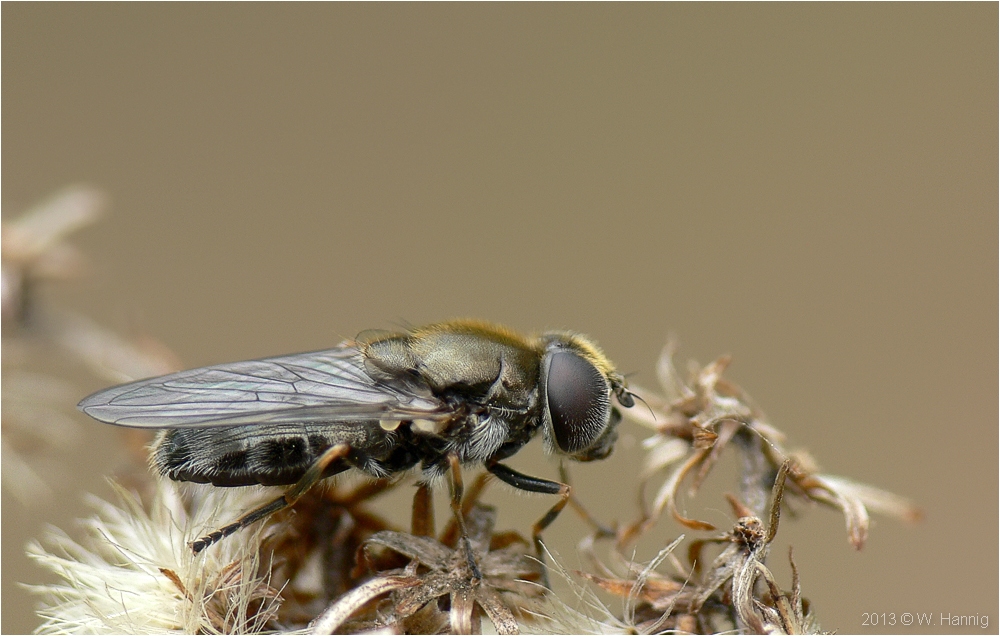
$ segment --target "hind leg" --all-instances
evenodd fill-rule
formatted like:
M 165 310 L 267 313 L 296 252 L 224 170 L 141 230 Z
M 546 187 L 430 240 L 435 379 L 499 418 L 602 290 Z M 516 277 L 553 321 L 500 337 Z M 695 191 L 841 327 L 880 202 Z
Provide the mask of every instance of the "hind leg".
M 346 444 L 337 444 L 329 448 L 310 466 L 302 477 L 280 497 L 247 513 L 234 522 L 192 542 L 190 546 L 195 554 L 226 537 L 293 504 L 313 486 L 322 479 L 327 468 L 335 461 L 346 458 L 350 452 L 350 446 Z

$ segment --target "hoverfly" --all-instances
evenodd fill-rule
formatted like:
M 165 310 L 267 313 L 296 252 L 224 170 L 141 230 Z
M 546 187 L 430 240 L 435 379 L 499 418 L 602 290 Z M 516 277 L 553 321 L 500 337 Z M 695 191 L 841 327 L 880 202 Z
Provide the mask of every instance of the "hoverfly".
M 83 412 L 100 421 L 123 426 L 165 429 L 154 444 L 151 462 L 160 473 L 172 479 L 224 486 L 289 485 L 284 495 L 191 544 L 195 552 L 295 502 L 318 481 L 353 467 L 372 477 L 387 477 L 419 465 L 428 480 L 450 471 L 452 508 L 462 529 L 460 466 L 480 466 L 516 489 L 558 495 L 560 499 L 532 529 L 538 549 L 541 535 L 570 499 L 569 485 L 525 475 L 502 464 L 541 431 L 547 451 L 583 462 L 607 457 L 613 449 L 621 416 L 611 399 L 628 408 L 634 403 L 622 377 L 590 338 L 572 332 L 549 332 L 525 338 L 499 326 L 477 321 L 449 321 L 400 333 L 369 331 L 328 350 L 211 366 L 125 384 L 97 392 L 78 404 Z

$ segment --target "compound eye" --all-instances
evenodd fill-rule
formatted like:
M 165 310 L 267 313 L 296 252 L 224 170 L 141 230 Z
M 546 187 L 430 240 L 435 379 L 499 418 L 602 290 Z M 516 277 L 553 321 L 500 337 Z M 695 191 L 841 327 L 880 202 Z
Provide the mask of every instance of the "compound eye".
M 604 375 L 590 362 L 573 352 L 564 350 L 558 350 L 550 354 L 546 384 L 547 403 L 556 443 L 561 451 L 571 454 L 580 452 L 590 447 L 601 435 L 609 422 L 609 384 Z

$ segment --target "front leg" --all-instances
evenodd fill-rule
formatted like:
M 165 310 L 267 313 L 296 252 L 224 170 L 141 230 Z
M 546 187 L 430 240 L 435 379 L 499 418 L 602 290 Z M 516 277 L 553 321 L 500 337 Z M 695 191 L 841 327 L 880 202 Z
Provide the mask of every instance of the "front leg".
M 560 499 L 546 514 L 532 526 L 532 535 L 538 559 L 544 564 L 544 546 L 540 536 L 542 531 L 550 525 L 568 503 L 572 488 L 566 484 L 525 475 L 497 462 L 490 462 L 486 467 L 488 471 L 504 482 L 516 488 L 530 492 L 558 495 Z M 546 575 L 545 585 L 549 587 Z

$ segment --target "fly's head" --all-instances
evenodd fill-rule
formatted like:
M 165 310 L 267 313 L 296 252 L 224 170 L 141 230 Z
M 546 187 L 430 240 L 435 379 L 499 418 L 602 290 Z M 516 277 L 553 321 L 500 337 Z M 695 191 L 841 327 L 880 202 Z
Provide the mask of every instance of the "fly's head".
M 547 449 L 579 461 L 590 461 L 607 457 L 613 449 L 621 416 L 612 402 L 612 395 L 621 406 L 628 408 L 634 404 L 632 394 L 628 392 L 623 378 L 595 344 L 579 334 L 556 332 L 544 334 L 541 338 L 545 348 L 541 368 L 541 385 L 543 429 Z

